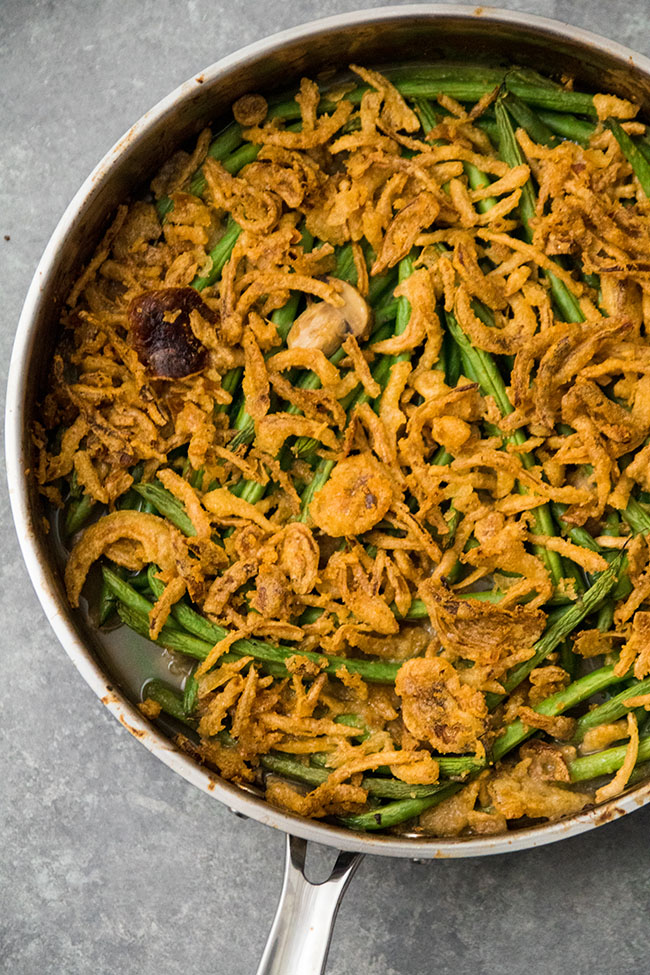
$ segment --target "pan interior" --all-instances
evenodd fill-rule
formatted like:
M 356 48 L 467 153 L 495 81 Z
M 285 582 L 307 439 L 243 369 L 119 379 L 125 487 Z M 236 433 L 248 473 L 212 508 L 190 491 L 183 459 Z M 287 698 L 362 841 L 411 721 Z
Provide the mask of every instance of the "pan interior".
M 278 93 L 292 88 L 303 74 L 328 82 L 353 61 L 381 68 L 411 61 L 414 49 L 422 63 L 445 62 L 532 66 L 552 75 L 560 70 L 575 77 L 577 86 L 590 90 L 608 90 L 640 101 L 646 117 L 650 110 L 650 67 L 645 60 L 560 24 L 497 11 L 481 14 L 470 9 L 421 5 L 353 14 L 291 31 L 249 48 L 194 77 L 143 118 L 109 154 L 73 200 L 44 255 L 25 306 L 12 363 L 8 413 L 8 467 L 14 486 L 14 511 L 23 550 L 43 604 L 67 650 L 79 667 L 80 644 L 89 652 L 95 675 L 94 687 L 116 688 L 132 721 L 144 723 L 130 703 L 140 701 L 144 682 L 155 675 L 180 686 L 188 668 L 182 659 L 150 644 L 124 627 L 99 631 L 86 602 L 76 614 L 68 609 L 62 583 L 62 569 L 66 556 L 56 514 L 46 510 L 31 480 L 22 473 L 31 466 L 31 425 L 38 413 L 38 391 L 44 388 L 57 335 L 59 311 L 80 267 L 88 260 L 119 203 L 138 194 L 165 159 L 209 124 L 217 131 L 234 99 L 247 92 Z M 385 852 L 404 855 L 466 855 L 509 846 L 507 837 L 487 840 L 427 841 L 428 853 L 415 853 L 424 843 L 387 842 Z M 235 788 L 198 769 L 191 776 L 185 766 L 177 770 L 232 805 Z M 243 795 L 241 803 L 252 816 L 285 827 L 295 820 Z M 527 829 L 517 845 L 528 846 L 566 834 L 572 821 L 565 822 L 562 830 L 541 826 Z M 178 729 L 170 718 L 146 743 L 172 766 L 170 745 L 165 737 Z M 319 841 L 352 848 L 341 829 L 313 823 L 309 827 Z M 605 807 L 580 828 L 587 828 L 607 816 Z M 382 852 L 382 837 L 374 837 L 373 852 Z M 44 516 L 53 530 L 44 530 Z

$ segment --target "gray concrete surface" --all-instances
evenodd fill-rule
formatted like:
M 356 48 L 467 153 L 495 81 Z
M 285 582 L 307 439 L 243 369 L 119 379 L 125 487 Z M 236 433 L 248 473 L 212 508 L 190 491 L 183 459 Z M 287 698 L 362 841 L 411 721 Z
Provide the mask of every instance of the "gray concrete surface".
M 272 916 L 281 879 L 282 837 L 252 822 L 240 820 L 172 774 L 111 719 L 71 665 L 46 623 L 19 556 L 3 481 L 0 508 L 0 709 L 0 971 L 19 975 L 184 975 L 189 972 L 246 975 L 254 971 Z M 192 73 L 253 39 L 320 15 L 379 5 L 355 0 L 229 0 L 101 0 L 0 0 L 0 281 L 2 393 L 16 320 L 36 262 L 65 205 L 98 159 L 141 113 Z M 536 851 L 477 861 L 440 862 L 424 865 L 369 857 L 361 866 L 340 912 L 328 969 L 329 975 L 530 975 L 537 972 L 558 975 L 641 975 L 648 972 L 647 910 L 650 891 L 649 809 L 590 834 Z M 502 1 L 504 5 L 570 20 L 650 53 L 650 14 L 646 0 Z

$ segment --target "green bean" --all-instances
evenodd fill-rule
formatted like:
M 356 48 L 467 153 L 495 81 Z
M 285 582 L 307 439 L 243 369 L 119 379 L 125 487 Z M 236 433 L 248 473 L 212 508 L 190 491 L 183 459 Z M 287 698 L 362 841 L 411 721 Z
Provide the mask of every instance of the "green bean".
M 155 206 L 156 212 L 160 223 L 163 224 L 167 216 L 173 209 L 173 201 L 168 196 L 164 195 L 156 201 Z
M 541 87 L 555 90 L 557 92 L 564 90 L 562 84 L 548 77 L 529 67 L 516 66 L 507 69 L 507 76 L 511 83 L 516 83 L 527 84 L 537 88 Z
M 569 537 L 574 544 L 597 553 L 602 553 L 603 550 L 584 527 L 578 526 L 574 526 L 565 521 L 563 517 L 569 505 L 552 502 L 551 507 L 552 511 L 559 526 Z
M 119 510 L 140 510 L 142 503 L 142 499 L 133 489 L 132 485 L 116 502 L 116 508 Z M 141 460 L 134 467 L 131 472 L 133 483 L 139 483 L 143 473 L 144 465 Z
M 68 501 L 81 498 L 83 492 L 83 488 L 79 481 L 76 469 L 73 466 L 69 487 Z M 57 453 L 61 451 L 63 431 L 63 425 L 59 425 L 53 438 L 52 451 Z
M 390 295 L 391 301 L 396 277 L 394 270 L 392 269 L 385 274 L 372 277 L 369 281 L 367 299 L 368 304 L 373 308 L 378 309 L 387 302 Z M 375 325 L 382 324 L 375 319 Z
M 429 101 L 425 99 L 417 98 L 414 101 L 414 107 L 420 121 L 423 131 L 427 134 L 436 127 L 438 121 L 435 110 Z
M 158 637 L 153 642 L 168 649 L 201 661 L 205 660 L 213 646 L 188 634 L 167 622 L 162 628 Z M 121 602 L 118 608 L 118 615 L 123 623 L 142 637 L 150 639 L 148 617 L 133 610 Z M 285 677 L 289 674 L 285 666 L 271 659 L 262 659 L 258 656 L 261 668 L 276 677 Z M 237 661 L 247 654 L 233 652 L 224 654 L 219 659 L 220 664 Z
M 599 631 L 604 633 L 609 631 L 613 624 L 615 605 L 614 600 L 608 599 L 603 603 L 598 612 L 596 626 Z
M 584 781 L 610 774 L 616 771 L 622 766 L 626 756 L 628 745 L 623 745 L 592 754 L 580 757 L 568 763 L 570 777 L 572 782 Z M 640 738 L 636 764 L 642 763 L 650 759 L 650 736 Z
M 87 522 L 96 508 L 96 503 L 88 494 L 83 494 L 80 498 L 74 499 L 68 506 L 66 514 L 64 530 L 68 537 L 77 533 Z
M 221 388 L 232 395 L 239 388 L 243 371 L 243 367 L 234 367 L 223 376 L 221 384 Z M 215 408 L 214 413 L 228 412 L 232 404 L 232 398 L 229 404 L 218 404 Z
M 647 534 L 650 530 L 650 515 L 644 507 L 635 498 L 630 498 L 625 509 L 621 511 L 621 515 L 635 533 L 640 534 Z
M 194 713 L 198 702 L 198 692 L 199 686 L 197 681 L 193 674 L 189 674 L 186 678 L 183 695 L 183 707 L 185 714 L 190 715 Z
M 578 667 L 578 662 L 574 653 L 571 641 L 566 639 L 559 645 L 559 663 L 569 676 L 571 680 L 575 679 L 576 674 Z
M 463 331 L 452 313 L 448 312 L 446 316 L 447 327 L 459 348 L 464 370 L 467 376 L 478 383 L 484 395 L 492 396 L 504 417 L 514 410 L 509 400 L 504 382 L 493 358 L 490 354 L 473 346 Z M 543 547 L 535 549 L 545 563 L 555 586 L 559 586 L 564 576 L 563 561 L 557 553 Z M 548 535 L 555 535 L 551 513 L 547 503 L 532 510 L 536 528 L 539 534 Z M 504 439 L 513 443 L 521 445 L 525 442 L 526 436 L 523 430 L 519 429 Z M 521 458 L 523 467 L 530 468 L 535 463 L 530 454 L 522 454 Z M 520 487 L 522 494 L 527 492 Z
M 364 718 L 357 714 L 351 713 L 339 714 L 335 719 L 335 723 L 338 723 L 359 729 L 360 734 L 356 736 L 356 740 L 361 741 L 365 741 L 370 735 L 370 731 Z
M 447 385 L 453 388 L 457 386 L 462 370 L 462 359 L 460 349 L 448 330 L 445 330 L 443 341 L 443 347 L 445 350 L 445 360 L 446 364 L 445 379 Z
M 483 65 L 468 65 L 451 61 L 442 63 L 430 64 L 419 64 L 385 69 L 385 74 L 399 90 L 401 85 L 422 81 L 430 84 L 446 82 L 468 84 L 477 84 L 488 85 L 488 91 L 501 84 L 505 75 L 505 69 Z
M 243 137 L 241 124 L 235 122 L 231 122 L 217 135 L 213 139 L 208 150 L 208 155 L 217 160 L 222 160 L 236 150 L 242 142 Z
M 259 154 L 261 147 L 253 144 L 244 144 L 229 156 L 223 160 L 223 166 L 231 175 L 235 175 L 245 166 L 255 161 Z
M 648 141 L 648 133 L 646 132 L 645 136 L 639 140 L 636 144 L 639 150 L 643 155 L 650 165 L 650 144 Z
M 526 83 L 515 76 L 506 77 L 506 71 L 501 74 L 500 80 L 496 81 L 496 75 L 490 76 L 489 80 L 459 74 L 455 77 L 436 77 L 427 74 L 428 69 L 424 68 L 411 75 L 403 74 L 394 84 L 405 98 L 435 99 L 440 95 L 446 95 L 462 102 L 475 102 L 484 96 L 491 93 L 497 85 L 505 81 L 507 89 L 529 104 L 541 108 L 581 115 L 597 116 L 592 96 L 585 93 L 547 87 L 543 85 Z M 343 96 L 357 104 L 367 89 L 361 87 Z M 391 79 L 394 75 L 390 71 Z
M 146 500 L 152 503 L 160 514 L 167 519 L 188 537 L 193 537 L 197 534 L 194 526 L 186 511 L 185 506 L 161 484 L 151 483 L 134 485 L 134 490 Z
M 324 768 L 305 765 L 298 760 L 275 753 L 270 753 L 260 757 L 261 765 L 272 773 L 317 787 L 326 781 L 333 770 Z M 397 799 L 409 799 L 429 797 L 440 793 L 441 785 L 411 785 L 393 778 L 383 778 L 364 776 L 359 786 L 371 795 L 378 798 Z
M 231 218 L 223 235 L 209 253 L 212 264 L 210 271 L 205 276 L 197 276 L 192 282 L 192 287 L 199 291 L 214 284 L 220 276 L 225 265 L 229 259 L 233 248 L 241 232 L 241 227 Z
M 336 250 L 336 260 L 333 277 L 349 282 L 355 271 L 354 252 L 351 243 L 347 243 Z
M 523 164 L 524 159 L 516 138 L 508 112 L 506 99 L 501 97 L 497 100 L 495 111 L 499 133 L 499 155 L 511 167 Z M 562 280 L 549 270 L 545 272 L 548 279 L 556 306 L 567 322 L 583 322 L 584 317 L 577 299 L 569 290 Z M 530 178 L 522 188 L 519 206 L 519 211 L 526 238 L 530 242 L 533 236 L 531 222 L 535 217 L 536 213 L 535 193 Z
M 309 519 L 309 508 L 316 492 L 322 488 L 328 480 L 336 462 L 328 459 L 321 459 L 317 467 L 313 477 L 303 493 L 301 497 L 301 512 L 297 519 L 300 522 L 307 523 Z
M 574 681 L 564 689 L 546 698 L 533 708 L 536 713 L 555 717 L 623 679 L 614 675 L 614 666 L 605 666 Z M 528 737 L 535 733 L 535 729 L 517 719 L 505 729 L 504 733 L 495 741 L 492 752 L 493 761 L 497 761 Z
M 597 111 L 595 107 L 592 95 L 564 89 L 552 89 L 522 82 L 511 76 L 506 76 L 505 83 L 507 89 L 525 102 L 538 108 L 573 114 L 597 117 Z
M 114 596 L 103 583 L 97 605 L 97 611 L 98 623 L 100 627 L 104 625 L 114 612 L 117 605 L 117 601 Z
M 438 795 L 441 789 L 440 784 L 428 785 L 411 785 L 393 778 L 385 778 L 364 776 L 361 781 L 361 788 L 366 789 L 369 795 L 378 798 L 397 800 L 404 800 L 430 797 Z
M 195 636 L 213 645 L 223 639 L 227 634 L 226 630 L 214 624 L 191 608 L 185 601 L 181 600 L 172 607 L 171 614 L 180 627 Z M 156 599 L 160 598 L 164 589 L 164 583 L 157 577 L 158 567 L 151 564 L 148 569 L 148 577 L 151 590 Z
M 230 439 L 229 444 L 230 449 L 234 450 L 238 447 L 243 445 L 252 443 L 255 435 L 255 429 L 254 422 L 246 409 L 245 403 L 243 403 L 238 412 L 234 422 L 231 428 L 237 431 L 234 436 Z
M 208 155 L 217 160 L 223 161 L 240 146 L 242 139 L 242 133 L 241 126 L 237 123 L 231 123 L 218 135 L 214 138 L 208 150 Z M 196 196 L 202 196 L 205 186 L 205 178 L 200 168 L 191 179 L 189 188 L 191 193 Z M 173 202 L 168 196 L 163 196 L 156 203 L 156 208 L 159 218 L 163 222 L 168 213 L 173 210 Z
M 616 583 L 618 571 L 620 567 L 620 558 L 607 569 L 603 571 L 592 585 L 575 604 L 567 608 L 562 616 L 547 628 L 543 635 L 534 645 L 535 654 L 532 658 L 514 668 L 502 683 L 507 694 L 513 690 L 569 635 L 584 618 L 597 609 Z
M 301 296 L 296 292 L 283 307 L 274 311 L 270 320 L 276 325 L 277 331 L 282 343 L 285 343 L 290 330 L 295 320 Z M 243 404 L 237 415 L 232 426 L 237 432 L 235 436 L 230 439 L 231 450 L 245 443 L 250 443 L 254 437 L 255 429 L 253 420 Z
M 488 176 L 471 163 L 463 162 L 464 170 L 467 176 L 470 187 L 475 190 L 484 188 L 490 185 L 491 182 Z M 477 208 L 480 213 L 486 213 L 498 203 L 496 197 L 488 197 L 477 201 Z
M 425 798 L 405 799 L 384 805 L 368 812 L 338 817 L 339 822 L 351 829 L 359 831 L 373 831 L 389 828 L 415 818 L 456 793 L 462 788 L 461 784 L 452 783 L 440 785 L 437 793 Z
M 441 775 L 451 779 L 464 779 L 481 771 L 485 766 L 485 762 L 477 761 L 473 755 L 462 756 L 435 755 L 435 760 L 439 767 Z
M 605 666 L 571 683 L 567 687 L 538 703 L 533 709 L 536 713 L 555 717 L 583 702 L 614 684 L 621 682 L 624 678 L 614 676 L 614 666 Z M 501 736 L 494 742 L 491 759 L 493 763 L 498 761 L 529 737 L 536 733 L 536 729 L 525 724 L 518 719 L 506 727 Z M 435 756 L 442 775 L 455 776 L 474 774 L 487 766 L 487 760 L 479 762 L 472 756 Z
M 526 131 L 532 140 L 541 145 L 552 147 L 557 144 L 557 138 L 551 130 L 538 115 L 523 101 L 510 91 L 504 100 L 508 110 L 518 125 Z
M 560 94 L 564 91 L 561 85 L 542 75 L 533 69 L 522 67 L 515 67 L 506 69 L 478 64 L 468 65 L 453 61 L 424 65 L 420 64 L 385 69 L 385 73 L 396 86 L 417 81 L 423 81 L 430 84 L 448 81 L 455 83 L 480 83 L 488 86 L 488 92 L 502 84 L 506 77 L 512 86 L 524 85 L 536 90 L 540 88 Z
M 498 128 L 495 119 L 485 116 L 483 116 L 477 120 L 475 124 L 479 128 L 487 135 L 490 142 L 493 147 L 498 146 Z
M 620 517 L 618 511 L 611 511 L 606 515 L 605 522 L 604 534 L 609 536 L 618 537 L 620 536 Z
M 259 481 L 247 480 L 242 483 L 237 495 L 243 500 L 251 504 L 255 504 L 261 500 L 265 495 L 268 487 L 268 483 L 263 483 Z
M 280 754 L 270 752 L 260 757 L 260 763 L 266 770 L 283 777 L 295 780 L 316 787 L 322 784 L 328 779 L 330 772 L 323 767 L 307 765 L 294 758 L 290 758 Z
M 502 415 L 506 416 L 513 412 L 513 408 L 508 398 L 504 382 L 491 354 L 473 346 L 458 323 L 452 312 L 446 312 L 446 323 L 448 329 L 459 349 L 463 366 L 463 370 L 469 379 L 479 384 L 483 395 L 492 396 Z M 524 434 L 521 442 L 526 439 Z
M 399 307 L 398 299 L 394 299 L 389 302 L 384 303 L 375 313 L 375 324 L 380 325 L 393 321 L 394 321 Z
M 609 119 L 604 123 L 612 132 L 623 154 L 633 170 L 646 197 L 650 200 L 650 162 L 635 144 L 631 138 L 616 119 Z
M 103 578 L 98 604 L 98 622 L 101 627 L 106 622 L 116 610 L 118 601 L 116 595 L 109 587 Z M 125 570 L 120 567 L 116 567 L 115 572 L 116 576 L 123 579 L 125 575 Z
M 622 691 L 605 702 L 589 711 L 578 719 L 574 735 L 572 741 L 581 742 L 589 730 L 604 724 L 613 723 L 632 709 L 625 705 L 625 701 L 630 698 L 642 695 L 650 694 L 650 678 L 635 681 Z M 629 673 L 625 676 L 629 679 Z
M 242 127 L 234 121 L 224 129 L 212 142 L 208 150 L 208 156 L 220 161 L 228 173 L 234 175 L 246 165 L 256 160 L 262 147 L 248 143 L 242 144 Z M 283 118 L 287 120 L 300 117 L 300 108 L 294 100 L 269 107 L 268 118 Z M 206 180 L 201 167 L 191 178 L 189 190 L 192 195 L 202 196 L 206 186 Z M 161 224 L 173 209 L 173 202 L 168 196 L 163 196 L 156 203 L 156 209 Z M 289 129 L 295 128 L 289 125 Z
M 192 488 L 196 490 L 200 490 L 204 480 L 205 474 L 205 470 L 202 466 L 200 469 L 191 471 L 188 481 Z
M 405 296 L 398 297 L 398 307 L 395 322 L 395 336 L 403 334 L 409 324 L 411 313 L 411 304 Z M 403 283 L 414 271 L 414 258 L 410 255 L 400 260 L 398 268 L 398 280 L 399 284 Z M 390 357 L 390 365 L 400 361 L 407 361 L 410 357 L 410 353 L 404 352 Z
M 151 699 L 160 705 L 165 712 L 178 720 L 185 722 L 189 720 L 184 706 L 183 697 L 159 679 L 151 679 L 145 685 L 142 692 L 143 700 Z
M 321 666 L 323 671 L 334 677 L 343 666 L 352 674 L 357 674 L 369 682 L 382 683 L 394 683 L 399 668 L 398 664 L 376 661 L 332 657 L 321 654 L 268 644 L 254 639 L 242 638 L 231 646 L 231 658 L 237 659 L 248 654 L 264 664 L 281 665 L 281 674 L 286 677 L 285 661 L 298 654 Z M 162 645 L 201 660 L 206 658 L 214 645 L 228 635 L 228 631 L 204 619 L 203 632 L 211 636 L 207 639 L 201 639 L 181 630 L 174 624 L 165 623 L 157 642 Z M 109 586 L 113 589 L 120 600 L 120 617 L 133 629 L 147 637 L 149 631 L 148 614 L 154 606 L 134 590 L 130 594 L 127 590 L 131 588 L 108 569 L 104 568 L 103 572 Z M 195 618 L 200 615 L 191 610 L 184 617 L 189 619 L 191 612 Z M 227 655 L 223 655 L 219 661 L 225 660 Z
M 118 573 L 107 566 L 102 566 L 102 573 L 103 579 L 110 590 L 118 601 L 128 608 L 136 612 L 144 615 L 148 615 L 154 605 L 140 593 Z M 160 582 L 161 590 L 164 589 L 164 584 Z
M 300 521 L 306 521 L 308 517 L 308 509 L 314 494 L 327 480 L 334 466 L 333 462 L 328 461 L 319 463 L 314 479 L 303 494 L 303 501 Z M 410 315 L 410 306 L 407 299 L 399 297 L 394 329 L 390 329 L 386 326 L 377 330 L 370 341 L 379 342 L 391 334 L 400 335 L 407 326 Z M 380 356 L 371 369 L 372 376 L 382 389 L 387 385 L 393 363 L 409 357 L 408 352 L 395 356 Z M 356 406 L 369 402 L 371 398 L 364 388 L 351 392 L 349 399 L 342 404 L 348 411 Z M 302 437 L 297 440 L 294 450 L 298 456 L 309 455 L 318 445 L 313 439 Z M 404 280 L 413 269 L 412 258 L 407 258 L 399 264 L 399 281 Z
M 574 141 L 583 146 L 588 147 L 592 136 L 597 129 L 595 124 L 577 118 L 573 115 L 569 114 L 538 109 L 537 114 L 540 119 L 553 133 L 571 141 Z

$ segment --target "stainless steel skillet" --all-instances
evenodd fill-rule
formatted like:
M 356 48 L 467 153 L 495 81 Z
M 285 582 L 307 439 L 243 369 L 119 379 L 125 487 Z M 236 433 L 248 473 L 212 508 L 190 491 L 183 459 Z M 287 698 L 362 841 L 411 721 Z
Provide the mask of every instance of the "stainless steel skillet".
M 288 31 L 243 49 L 193 77 L 144 116 L 105 157 L 71 202 L 45 251 L 28 294 L 19 325 L 10 368 L 6 421 L 7 469 L 14 518 L 27 567 L 45 611 L 59 639 L 80 672 L 113 714 L 168 766 L 236 811 L 290 834 L 282 900 L 259 973 L 322 972 L 334 916 L 342 894 L 363 852 L 415 858 L 480 856 L 544 844 L 590 829 L 645 804 L 650 798 L 650 784 L 640 786 L 604 806 L 565 821 L 493 837 L 444 840 L 356 834 L 331 825 L 304 820 L 271 807 L 258 796 L 225 782 L 178 751 L 164 732 L 148 723 L 133 704 L 138 691 L 127 681 L 122 666 L 124 647 L 94 630 L 85 617 L 68 609 L 63 590 L 54 536 L 43 531 L 41 503 L 27 474 L 31 462 L 29 430 L 55 341 L 58 310 L 79 267 L 89 257 L 116 205 L 148 179 L 164 157 L 226 112 L 241 93 L 287 88 L 304 73 L 313 76 L 356 60 L 373 65 L 417 59 L 515 61 L 551 72 L 561 69 L 574 75 L 580 84 L 639 99 L 650 114 L 650 61 L 618 45 L 567 25 L 526 15 L 491 9 L 422 4 L 347 14 Z M 303 874 L 305 845 L 309 839 L 343 850 L 331 878 L 319 887 L 308 883 Z

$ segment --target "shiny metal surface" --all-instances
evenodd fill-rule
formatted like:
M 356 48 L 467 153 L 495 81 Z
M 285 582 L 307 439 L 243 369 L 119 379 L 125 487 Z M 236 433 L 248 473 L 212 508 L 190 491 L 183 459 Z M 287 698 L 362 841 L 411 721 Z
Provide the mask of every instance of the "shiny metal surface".
M 77 193 L 48 244 L 27 297 L 19 325 L 11 363 L 6 416 L 7 469 L 13 513 L 26 564 L 46 614 L 66 651 L 91 687 L 121 723 L 168 766 L 236 811 L 292 834 L 350 851 L 419 858 L 479 856 L 540 845 L 598 826 L 646 803 L 650 798 L 648 783 L 598 808 L 565 821 L 493 837 L 446 840 L 356 834 L 342 828 L 289 815 L 199 766 L 143 717 L 102 666 L 102 636 L 68 607 L 53 556 L 52 542 L 43 527 L 41 503 L 27 474 L 31 461 L 29 431 L 54 345 L 59 308 L 79 267 L 89 257 L 117 204 L 138 189 L 166 156 L 227 110 L 233 100 L 246 91 L 286 89 L 302 74 L 334 70 L 354 59 L 375 65 L 410 60 L 415 50 L 420 60 L 513 60 L 552 72 L 561 54 L 563 70 L 573 73 L 579 83 L 638 98 L 650 115 L 650 61 L 615 43 L 553 21 L 494 9 L 422 4 L 354 13 L 321 21 L 277 35 L 239 51 L 192 78 L 143 116 L 106 156 Z
M 287 835 L 283 886 L 276 913 L 257 975 L 323 975 L 334 923 L 341 899 L 361 860 L 361 855 L 344 852 L 340 853 L 329 877 L 320 883 L 310 882 L 305 875 L 306 841 Z

